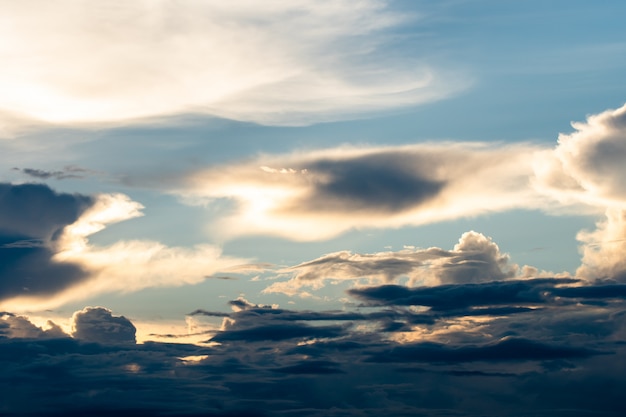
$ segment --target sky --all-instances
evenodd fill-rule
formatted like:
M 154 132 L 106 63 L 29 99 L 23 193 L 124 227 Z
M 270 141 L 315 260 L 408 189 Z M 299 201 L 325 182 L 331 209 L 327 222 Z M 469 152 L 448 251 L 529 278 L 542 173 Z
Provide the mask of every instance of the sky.
M 626 411 L 621 395 L 626 387 L 626 111 L 626 6 L 621 1 L 369 0 L 291 0 L 11 1 L 0 0 L 0 382 L 0 416 L 379 416 L 622 416 Z

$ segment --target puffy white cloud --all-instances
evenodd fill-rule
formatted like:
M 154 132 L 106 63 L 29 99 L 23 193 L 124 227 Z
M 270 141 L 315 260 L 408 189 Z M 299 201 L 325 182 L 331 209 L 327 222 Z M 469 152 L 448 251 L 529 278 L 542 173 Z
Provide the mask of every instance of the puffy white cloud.
M 535 185 L 539 190 L 564 203 L 570 204 L 575 203 L 601 208 L 614 207 L 623 207 L 626 203 L 626 133 L 626 105 L 616 110 L 608 110 L 599 114 L 589 116 L 586 122 L 575 122 L 571 125 L 577 130 L 570 134 L 559 134 L 558 145 L 552 150 L 548 150 L 538 153 L 535 158 Z
M 113 316 L 111 310 L 101 307 L 87 307 L 74 313 L 71 320 L 72 336 L 77 339 L 88 342 L 94 342 L 102 344 L 118 344 L 135 343 L 135 337 L 136 329 L 132 322 L 123 316 Z
M 408 278 L 409 284 L 414 286 L 452 284 L 467 284 L 546 275 L 546 272 L 540 272 L 535 268 L 527 266 L 522 267 L 512 262 L 507 254 L 501 252 L 497 244 L 492 239 L 474 231 L 470 231 L 463 234 L 452 250 L 446 250 L 435 247 L 424 249 L 407 249 L 395 252 L 382 252 L 370 254 L 356 254 L 346 251 L 328 254 L 313 260 L 280 271 L 293 276 L 290 280 L 273 283 L 265 289 L 265 293 L 283 293 L 289 295 L 307 295 L 306 289 L 320 289 L 329 281 L 341 280 L 364 281 L 371 283 L 390 283 L 402 278 Z
M 581 248 L 582 256 L 582 264 L 577 271 L 577 275 L 589 280 L 602 279 L 614 279 L 622 282 L 626 282 L 626 242 L 626 210 L 612 208 L 607 210 L 605 219 L 597 224 L 597 229 L 592 231 L 583 230 L 577 235 L 577 239 L 583 243 Z
M 460 143 L 439 143 L 389 147 L 336 148 L 313 152 L 271 156 L 261 156 L 254 160 L 236 164 L 215 167 L 189 175 L 175 191 L 191 203 L 203 204 L 219 198 L 228 198 L 237 202 L 233 216 L 223 219 L 214 231 L 226 236 L 246 234 L 271 234 L 302 241 L 327 239 L 354 228 L 393 228 L 408 225 L 417 225 L 521 207 L 541 207 L 547 205 L 545 199 L 529 186 L 529 178 L 532 173 L 531 156 L 538 148 L 528 145 L 502 146 Z
M 604 220 L 599 221 L 595 231 L 581 231 L 576 238 L 581 241 L 582 263 L 576 274 L 589 280 L 600 279 L 608 279 L 626 280 L 626 263 L 623 256 L 626 249 L 626 222 L 624 214 L 626 207 L 626 104 L 620 108 L 589 116 L 586 122 L 571 123 L 576 132 L 559 135 L 559 142 L 555 149 L 538 153 L 535 162 L 535 179 L 534 184 L 538 190 L 567 205 L 576 205 L 579 209 L 605 214 Z
M 0 79 L 2 122 L 6 134 L 31 120 L 50 123 L 108 122 L 188 112 L 209 114 L 241 120 L 273 124 L 301 124 L 354 116 L 358 113 L 396 108 L 441 98 L 468 85 L 462 76 L 438 68 L 423 56 L 391 56 L 386 48 L 393 39 L 387 31 L 405 22 L 409 16 L 391 11 L 386 2 L 377 0 L 348 1 L 276 0 L 253 2 L 247 0 L 171 1 L 163 0 L 129 2 L 118 0 L 92 4 L 63 0 L 52 5 L 43 1 L 29 0 L 21 2 L 2 1 L 0 21 Z

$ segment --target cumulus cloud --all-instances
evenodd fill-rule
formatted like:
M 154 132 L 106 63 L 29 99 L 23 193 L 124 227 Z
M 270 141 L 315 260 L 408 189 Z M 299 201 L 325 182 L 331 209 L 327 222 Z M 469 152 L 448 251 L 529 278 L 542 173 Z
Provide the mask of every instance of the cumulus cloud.
M 111 310 L 101 307 L 88 307 L 74 313 L 71 320 L 72 336 L 77 339 L 88 342 L 94 342 L 102 344 L 113 344 L 136 343 L 135 339 L 136 329 L 132 322 L 123 316 L 113 316 Z
M 528 184 L 532 169 L 530 157 L 537 148 L 529 145 L 491 146 L 485 144 L 449 143 L 385 147 L 338 148 L 290 155 L 262 156 L 249 162 L 215 167 L 192 174 L 174 192 L 183 196 L 190 203 L 205 204 L 215 199 L 232 199 L 236 204 L 234 215 L 222 221 L 217 231 L 227 236 L 246 234 L 272 234 L 295 240 L 318 240 L 333 237 L 352 228 L 416 225 L 520 207 L 543 207 L 547 202 Z
M 597 229 L 592 231 L 584 230 L 578 233 L 577 238 L 581 243 L 582 263 L 576 273 L 580 276 L 590 280 L 603 279 L 611 279 L 626 283 L 626 260 L 623 255 L 626 251 L 626 209 L 608 208 L 606 214 L 606 219 L 597 223 Z
M 591 280 L 600 279 L 615 279 L 623 281 L 626 271 L 623 254 L 626 249 L 626 229 L 624 215 L 626 208 L 626 143 L 626 104 L 620 108 L 589 116 L 586 122 L 571 123 L 575 131 L 569 134 L 561 134 L 555 149 L 541 152 L 536 155 L 534 184 L 538 190 L 565 204 L 576 204 L 587 208 L 593 213 L 605 213 L 605 219 L 598 222 L 596 231 L 581 231 L 576 238 L 581 241 L 582 265 L 577 271 L 577 275 Z
M 270 124 L 300 124 L 351 117 L 363 112 L 387 110 L 442 98 L 466 86 L 468 82 L 460 74 L 439 68 L 426 52 L 399 56 L 388 53 L 389 47 L 399 40 L 389 33 L 407 21 L 409 16 L 392 10 L 386 2 L 375 0 L 322 2 L 307 0 L 290 1 L 272 0 L 257 4 L 246 0 L 197 2 L 188 0 L 173 3 L 163 0 L 130 4 L 121 0 L 90 7 L 65 0 L 56 7 L 34 0 L 17 4 L 5 2 L 0 23 L 2 38 L 8 40 L 0 45 L 0 59 L 5 63 L 0 70 L 0 108 L 6 109 L 5 130 L 26 119 L 51 123 L 106 122 L 187 112 L 199 113 Z
M 0 337 L 33 339 L 44 338 L 53 338 L 68 337 L 68 335 L 63 331 L 59 325 L 49 320 L 45 329 L 34 324 L 26 317 L 17 315 L 10 313 L 4 313 L 0 315 Z
M 0 282 L 2 307 L 10 311 L 22 311 L 35 308 L 49 308 L 104 292 L 119 291 L 128 292 L 155 286 L 167 286 L 200 283 L 208 276 L 218 272 L 257 270 L 266 266 L 250 264 L 244 260 L 222 256 L 219 248 L 208 245 L 199 245 L 193 248 L 169 247 L 158 242 L 141 240 L 118 242 L 108 246 L 99 246 L 89 243 L 89 236 L 102 230 L 110 224 L 141 216 L 142 205 L 121 194 L 101 194 L 93 197 L 56 193 L 46 186 L 30 184 L 21 185 L 1 184 L 0 204 L 3 209 L 0 213 Z
M 370 254 L 356 254 L 346 251 L 328 254 L 319 258 L 279 271 L 285 274 L 291 274 L 292 278 L 287 281 L 276 282 L 267 287 L 263 292 L 296 295 L 308 288 L 319 289 L 329 280 L 346 280 L 376 282 L 392 282 L 402 278 L 408 278 L 411 285 L 429 285 L 471 283 L 476 283 L 542 275 L 547 274 L 529 266 L 520 267 L 511 261 L 508 255 L 501 252 L 497 244 L 482 234 L 471 231 L 463 234 L 452 250 L 446 250 L 435 247 L 424 249 L 407 249 L 395 252 L 382 252 Z
M 535 185 L 541 190 L 566 203 L 576 202 L 603 208 L 611 207 L 623 208 L 626 203 L 626 166 L 623 162 L 626 158 L 626 104 L 619 109 L 606 111 L 596 115 L 589 116 L 586 122 L 575 122 L 571 125 L 576 129 L 573 133 L 559 135 L 558 144 L 554 150 L 545 151 L 538 154 L 535 161 Z

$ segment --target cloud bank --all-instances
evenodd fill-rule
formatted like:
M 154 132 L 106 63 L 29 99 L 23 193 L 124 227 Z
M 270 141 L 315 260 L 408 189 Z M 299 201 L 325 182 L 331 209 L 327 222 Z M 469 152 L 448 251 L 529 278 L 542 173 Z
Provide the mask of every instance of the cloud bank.
M 67 124 L 116 121 L 185 113 L 198 113 L 267 124 L 296 125 L 353 117 L 366 112 L 390 110 L 442 98 L 468 85 L 462 76 L 441 68 L 426 53 L 399 56 L 388 53 L 401 38 L 392 34 L 395 29 L 419 17 L 394 12 L 386 1 L 372 0 L 350 1 L 272 0 L 257 4 L 246 0 L 197 2 L 189 0 L 173 3 L 163 0 L 134 3 L 115 1 L 89 6 L 71 1 L 62 1 L 53 7 L 45 2 L 34 0 L 21 3 L 3 2 L 0 36 L 8 41 L 0 44 L 0 87 L 3 130 L 9 132 L 18 125 L 38 122 Z
M 170 416 L 333 416 L 475 416 L 581 416 L 598 414 L 615 417 L 622 413 L 626 350 L 622 341 L 626 331 L 624 310 L 626 291 L 624 284 L 590 285 L 567 277 L 450 284 L 416 288 L 384 285 L 352 289 L 347 295 L 368 304 L 339 311 L 310 311 L 260 305 L 242 298 L 230 301 L 231 313 L 194 310 L 192 316 L 223 319 L 222 328 L 212 333 L 210 346 L 150 342 L 134 344 L 134 324 L 100 306 L 75 312 L 73 338 L 61 332 L 47 334 L 24 318 L 6 313 L 0 317 L 0 381 L 4 385 L 2 411 L 6 416 L 111 415 Z

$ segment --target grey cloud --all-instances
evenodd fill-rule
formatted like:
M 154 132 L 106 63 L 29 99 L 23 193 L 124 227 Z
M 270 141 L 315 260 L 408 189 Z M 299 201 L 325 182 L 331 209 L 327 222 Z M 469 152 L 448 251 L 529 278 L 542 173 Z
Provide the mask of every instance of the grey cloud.
M 72 323 L 73 337 L 82 341 L 93 342 L 104 344 L 118 344 L 135 343 L 135 337 L 136 329 L 132 322 L 123 316 L 113 316 L 111 311 L 105 308 L 99 307 L 86 307 L 85 309 L 75 312 L 72 318 Z
M 606 354 L 610 352 L 595 351 L 581 347 L 551 345 L 530 340 L 515 338 L 507 338 L 507 339 L 482 346 L 467 346 L 451 347 L 445 344 L 433 343 L 420 343 L 409 345 L 395 346 L 390 349 L 379 352 L 366 360 L 374 362 L 400 362 L 404 363 L 419 362 L 450 363 L 485 361 L 491 362 L 508 361 L 529 361 L 580 358 L 587 358 L 594 355 Z
M 19 171 L 28 176 L 40 180 L 53 179 L 57 180 L 72 179 L 81 179 L 93 173 L 93 171 L 76 166 L 65 166 L 62 170 L 54 171 L 50 171 L 32 168 L 13 168 L 13 170 Z
M 435 314 L 435 322 L 405 326 L 404 334 L 416 334 L 416 340 L 397 340 L 381 333 L 378 324 L 384 317 L 406 322 L 410 312 L 398 307 L 364 313 L 356 311 L 313 312 L 266 307 L 243 299 L 234 300 L 239 308 L 229 314 L 221 343 L 210 347 L 155 342 L 111 344 L 94 343 L 79 339 L 0 339 L 0 383 L 4 385 L 3 412 L 9 416 L 111 415 L 166 416 L 326 416 L 454 416 L 497 415 L 550 417 L 583 416 L 591 413 L 619 417 L 622 407 L 623 374 L 626 370 L 626 349 L 617 334 L 606 331 L 593 337 L 576 335 L 576 329 L 596 326 L 600 319 L 616 333 L 624 323 L 624 298 L 614 296 L 610 305 L 601 309 L 581 303 L 587 295 L 601 297 L 610 293 L 610 288 L 573 292 L 572 304 L 563 304 L 554 299 L 542 309 L 501 316 L 456 331 L 451 324 L 470 317 L 446 315 L 446 310 Z M 363 326 L 319 326 L 315 323 L 334 316 L 347 318 L 351 313 Z M 562 291 L 577 287 L 556 286 L 549 280 L 532 280 L 527 286 Z M 324 334 L 329 328 L 337 329 L 321 339 L 311 338 L 313 328 Z M 101 309 L 96 322 L 109 322 L 108 310 Z M 199 354 L 205 359 L 188 363 L 178 359 Z M 106 327 L 93 325 L 92 330 L 107 333 Z M 463 288 L 487 284 L 457 284 Z M 574 321 L 571 330 L 565 324 Z M 518 335 L 507 336 L 514 329 Z M 197 315 L 208 311 L 197 309 Z
M 9 313 L 0 314 L 0 336 L 12 338 L 28 338 L 32 339 L 49 338 L 54 338 L 69 337 L 56 323 L 50 321 L 47 322 L 48 328 L 44 329 L 35 325 L 25 317 Z
M 42 184 L 23 184 L 17 185 L 5 183 L 0 183 L 0 232 L 4 237 L 50 239 L 64 227 L 76 221 L 81 214 L 95 202 L 92 197 L 77 194 L 57 193 L 47 186 Z
M 367 155 L 345 160 L 322 159 L 300 167 L 314 176 L 314 189 L 305 201 L 296 202 L 294 206 L 302 209 L 316 211 L 366 211 L 397 212 L 425 203 L 441 192 L 446 182 L 437 178 L 436 163 L 424 155 L 408 155 L 395 152 L 388 152 L 372 155 Z
M 20 295 L 37 296 L 52 294 L 67 288 L 88 276 L 81 266 L 68 262 L 58 262 L 51 260 L 54 254 L 53 241 L 65 226 L 71 224 L 95 202 L 93 198 L 78 194 L 57 193 L 45 185 L 39 184 L 25 184 L 17 185 L 0 183 L 0 300 Z
M 478 284 L 463 284 L 413 288 L 399 285 L 387 285 L 363 288 L 350 289 L 348 294 L 375 305 L 394 305 L 409 306 L 414 305 L 431 307 L 436 310 L 444 310 L 464 308 L 475 306 L 483 306 L 509 304 L 522 305 L 544 304 L 550 300 L 551 290 L 560 285 L 578 283 L 577 279 L 558 278 L 541 278 L 537 279 L 501 281 L 497 281 Z
M 338 337 L 345 334 L 346 329 L 341 326 L 310 326 L 305 324 L 295 323 L 290 324 L 280 323 L 250 327 L 243 329 L 231 329 L 219 332 L 209 340 L 216 342 L 235 341 L 245 341 L 249 342 L 266 341 L 278 341 L 290 339 L 308 339 L 319 338 Z

